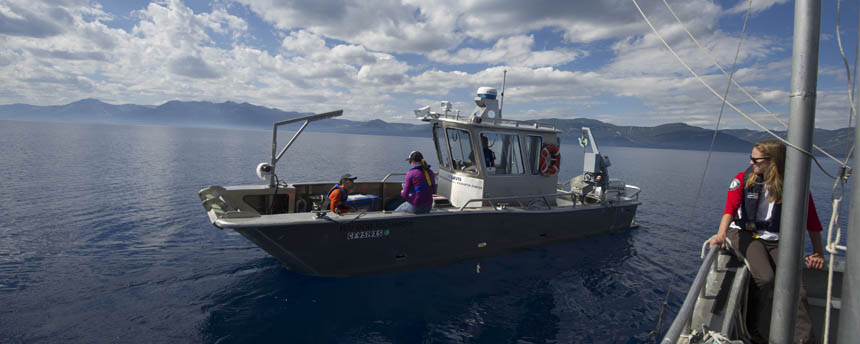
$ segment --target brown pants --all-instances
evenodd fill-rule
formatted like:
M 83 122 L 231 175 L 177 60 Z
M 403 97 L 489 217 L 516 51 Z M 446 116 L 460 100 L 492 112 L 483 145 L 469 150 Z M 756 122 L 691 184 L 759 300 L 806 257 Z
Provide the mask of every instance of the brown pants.
M 743 230 L 730 229 L 727 236 L 737 253 L 744 257 L 754 283 L 750 285 L 748 323 L 755 341 L 762 340 L 766 341 L 769 336 L 770 318 L 772 304 L 775 270 L 778 258 L 778 241 L 768 241 L 754 238 L 751 232 Z M 800 285 L 797 316 L 795 327 L 795 343 L 809 343 L 814 341 L 811 329 L 811 321 L 808 310 L 806 291 L 801 280 Z

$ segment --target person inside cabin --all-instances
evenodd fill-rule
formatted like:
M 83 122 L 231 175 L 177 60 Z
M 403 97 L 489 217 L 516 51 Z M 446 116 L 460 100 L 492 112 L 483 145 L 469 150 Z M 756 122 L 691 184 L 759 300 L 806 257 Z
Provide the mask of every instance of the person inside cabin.
M 411 212 L 416 214 L 429 213 L 432 207 L 433 201 L 433 196 L 436 192 L 437 186 L 434 172 L 430 169 L 430 165 L 425 162 L 422 153 L 414 151 L 409 154 L 407 160 L 411 167 L 406 175 L 401 196 L 407 200 L 394 210 L 396 211 Z
M 354 180 L 358 178 L 348 173 L 340 177 L 339 184 L 334 185 L 329 191 L 327 195 L 322 208 L 327 209 L 337 214 L 341 214 L 346 212 L 355 211 L 347 205 L 348 192 L 351 191 L 354 185 Z
M 775 265 L 778 258 L 778 242 L 780 234 L 780 221 L 783 191 L 785 156 L 786 148 L 779 140 L 768 140 L 754 144 L 750 158 L 750 166 L 744 171 L 737 174 L 732 181 L 727 196 L 726 204 L 717 234 L 710 239 L 710 244 L 724 247 L 727 241 L 729 246 L 744 258 L 754 283 L 750 285 L 750 309 L 748 322 L 751 328 L 754 342 L 767 341 L 770 323 L 765 323 L 771 308 L 770 304 L 773 294 L 775 271 Z M 820 233 L 822 229 L 811 195 L 808 200 L 806 228 L 811 241 L 814 252 L 804 257 L 808 267 L 814 269 L 822 269 L 824 265 L 822 241 Z M 813 340 L 805 290 L 801 282 L 795 333 L 795 341 L 804 343 Z
M 488 138 L 481 133 L 481 140 L 482 144 L 485 163 L 487 167 L 495 167 L 495 153 L 489 148 L 488 143 Z

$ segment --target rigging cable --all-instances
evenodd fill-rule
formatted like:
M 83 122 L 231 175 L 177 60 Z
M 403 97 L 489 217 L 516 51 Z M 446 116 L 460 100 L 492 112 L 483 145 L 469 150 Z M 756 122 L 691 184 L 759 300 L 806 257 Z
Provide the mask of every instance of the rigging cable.
M 837 178 L 826 171 L 821 165 L 815 156 L 808 151 L 797 146 L 776 134 L 752 118 L 733 104 L 727 101 L 699 76 L 671 47 L 659 33 L 643 11 L 636 0 L 632 0 L 638 11 L 651 29 L 669 51 L 695 78 L 699 82 L 714 95 L 723 101 L 736 112 L 787 146 L 809 156 L 816 164 L 823 173 L 832 179 Z
M 851 128 L 852 120 L 856 115 L 855 99 L 857 74 L 858 58 L 860 55 L 860 21 L 858 24 L 857 41 L 855 47 L 854 72 L 853 78 L 842 46 L 840 30 L 841 26 L 841 0 L 837 0 L 837 10 L 836 33 L 837 41 L 841 57 L 846 68 L 846 75 L 849 89 L 850 111 L 848 118 L 848 128 Z M 847 163 L 854 152 L 855 145 L 851 145 L 851 147 L 842 166 L 844 168 L 848 167 Z M 858 10 L 858 17 L 860 17 L 860 10 Z
M 727 101 L 728 94 L 731 88 L 734 74 L 736 70 L 737 62 L 744 38 L 749 18 L 751 12 L 752 0 L 749 0 L 748 7 L 740 34 L 736 51 L 732 64 L 731 71 L 728 76 L 729 80 L 724 94 L 722 103 L 712 139 L 702 174 L 687 223 L 690 223 L 692 218 L 695 214 L 697 206 L 705 180 L 714 147 L 718 134 L 721 121 Z M 671 288 L 675 281 L 677 274 L 672 274 L 672 278 L 666 289 L 666 294 L 658 318 L 655 328 L 649 335 L 649 340 L 652 335 L 659 335 L 663 314 L 667 306 Z M 680 263 L 681 251 L 678 249 L 676 256 L 676 266 Z M 671 9 L 666 1 L 664 0 L 664 4 L 668 7 L 677 20 L 680 20 Z M 689 235 L 690 231 L 686 229 L 684 243 Z M 704 256 L 704 243 L 703 245 L 703 258 Z
M 851 119 L 856 113 L 856 110 L 854 102 L 854 90 L 852 82 L 856 80 L 851 78 L 851 71 L 847 61 L 846 55 L 845 55 L 841 39 L 840 29 L 841 15 L 841 0 L 837 0 L 837 14 L 836 31 L 837 43 L 846 71 L 846 75 L 848 79 L 848 83 L 849 99 L 851 102 L 850 106 L 849 123 L 849 127 L 850 129 Z M 856 68 L 857 60 L 855 54 L 855 74 L 856 72 Z M 858 36 L 858 40 L 860 40 L 860 36 Z M 856 55 L 856 49 L 855 52 Z

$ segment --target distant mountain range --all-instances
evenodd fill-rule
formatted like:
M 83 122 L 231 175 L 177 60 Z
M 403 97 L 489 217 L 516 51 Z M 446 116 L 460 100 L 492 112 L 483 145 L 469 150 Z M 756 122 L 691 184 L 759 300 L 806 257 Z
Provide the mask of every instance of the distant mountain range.
M 107 104 L 96 99 L 84 99 L 70 104 L 55 106 L 38 106 L 23 104 L 0 105 L 0 119 L 62 121 L 75 122 L 119 124 L 137 124 L 254 129 L 270 129 L 274 122 L 306 115 L 307 113 L 291 112 L 244 103 L 227 102 L 221 103 L 190 101 L 171 101 L 158 106 L 149 106 L 128 104 L 118 105 Z M 601 145 L 610 146 L 695 150 L 708 150 L 713 136 L 713 130 L 677 123 L 666 124 L 653 127 L 619 126 L 591 119 L 578 118 L 574 119 L 540 119 L 526 122 L 537 122 L 554 125 L 561 130 L 563 142 L 576 142 L 582 127 L 589 127 Z M 307 129 L 312 131 L 395 136 L 430 137 L 430 131 L 425 123 L 415 124 L 391 123 L 380 120 L 358 121 L 332 119 L 315 123 Z M 719 132 L 714 149 L 718 151 L 749 152 L 752 143 L 770 138 L 767 133 L 745 129 L 728 129 Z M 816 129 L 814 136 L 816 144 L 837 157 L 845 156 L 853 143 L 853 128 L 845 128 L 836 130 Z M 786 131 L 777 131 L 779 135 L 785 137 Z

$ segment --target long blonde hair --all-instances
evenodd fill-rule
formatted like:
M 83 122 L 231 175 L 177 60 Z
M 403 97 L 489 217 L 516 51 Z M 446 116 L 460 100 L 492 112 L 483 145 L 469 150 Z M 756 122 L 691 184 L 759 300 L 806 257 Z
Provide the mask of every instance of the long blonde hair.
M 764 184 L 768 185 L 770 194 L 768 201 L 779 204 L 782 200 L 786 146 L 777 140 L 766 140 L 754 144 L 754 147 L 770 160 L 762 175 Z M 745 188 L 752 188 L 756 183 L 757 173 L 751 173 L 746 177 Z

